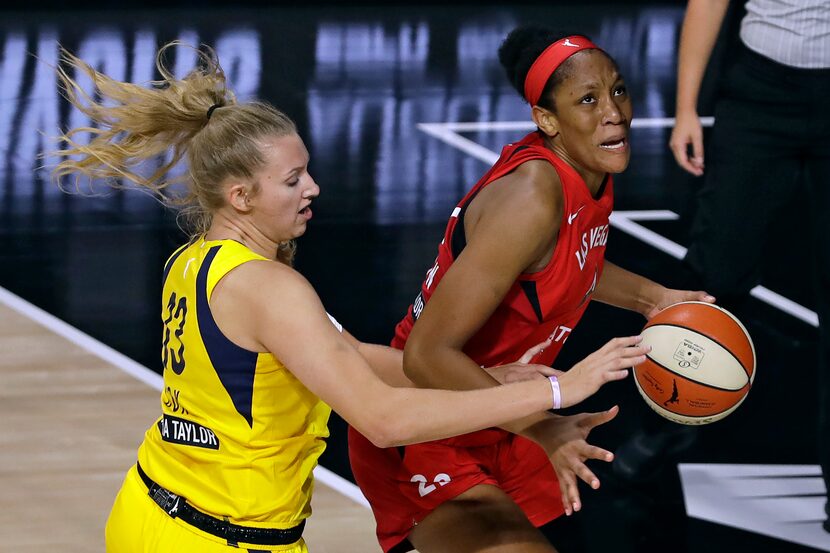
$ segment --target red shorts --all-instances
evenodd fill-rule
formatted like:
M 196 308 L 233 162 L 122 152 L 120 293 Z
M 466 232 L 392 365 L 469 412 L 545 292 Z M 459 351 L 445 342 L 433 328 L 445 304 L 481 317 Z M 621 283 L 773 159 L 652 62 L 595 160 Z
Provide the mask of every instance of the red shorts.
M 349 456 L 355 479 L 370 503 L 376 520 L 378 540 L 384 552 L 404 552 L 413 549 L 406 539 L 414 526 L 441 504 L 480 484 L 490 484 L 498 487 L 509 495 L 524 512 L 533 525 L 542 526 L 564 513 L 558 481 L 550 462 L 542 448 L 527 439 L 505 432 L 503 438 L 489 444 L 475 447 L 462 447 L 439 441 L 396 448 L 380 449 L 351 427 L 349 427 Z

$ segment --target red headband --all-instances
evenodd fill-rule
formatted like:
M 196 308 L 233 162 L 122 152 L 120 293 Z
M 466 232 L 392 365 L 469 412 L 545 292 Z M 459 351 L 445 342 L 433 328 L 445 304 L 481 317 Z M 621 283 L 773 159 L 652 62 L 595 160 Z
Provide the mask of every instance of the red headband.
M 546 83 L 555 70 L 568 58 L 579 51 L 587 49 L 600 49 L 584 36 L 573 35 L 557 41 L 546 48 L 538 57 L 531 66 L 525 79 L 524 92 L 525 98 L 532 107 L 539 102 Z

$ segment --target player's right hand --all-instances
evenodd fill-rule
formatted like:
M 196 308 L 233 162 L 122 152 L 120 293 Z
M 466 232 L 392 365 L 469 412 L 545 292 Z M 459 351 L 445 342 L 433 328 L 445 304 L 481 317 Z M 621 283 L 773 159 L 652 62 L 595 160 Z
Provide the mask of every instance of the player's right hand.
M 582 480 L 594 490 L 600 487 L 599 477 L 587 466 L 588 460 L 610 462 L 615 458 L 611 452 L 588 442 L 589 435 L 594 428 L 610 421 L 618 414 L 619 408 L 615 406 L 608 410 L 597 413 L 582 413 L 566 416 L 552 414 L 548 413 L 546 417 L 530 426 L 522 435 L 532 440 L 544 449 L 557 475 L 565 513 L 569 515 L 581 509 L 581 502 L 578 481 Z
M 642 336 L 631 336 L 612 339 L 602 347 L 575 365 L 569 370 L 559 377 L 561 397 L 561 407 L 570 407 L 582 401 L 596 392 L 605 383 L 625 378 L 628 373 L 627 369 L 645 361 L 647 353 L 651 350 L 650 346 L 641 346 Z
M 609 422 L 618 414 L 619 408 L 615 406 L 608 410 L 598 413 L 584 413 L 568 416 L 557 416 L 547 422 L 548 439 L 541 442 L 549 457 L 558 478 L 566 515 L 581 510 L 581 502 L 577 480 L 582 480 L 593 489 L 600 488 L 600 481 L 585 463 L 589 460 L 599 460 L 610 463 L 615 456 L 610 452 L 587 442 L 589 433 L 597 426 Z
M 696 176 L 702 176 L 704 168 L 704 155 L 702 125 L 697 114 L 693 112 L 679 112 L 676 116 L 675 126 L 670 137 L 669 146 L 679 166 L 688 172 Z M 691 146 L 692 152 L 689 156 L 689 146 Z

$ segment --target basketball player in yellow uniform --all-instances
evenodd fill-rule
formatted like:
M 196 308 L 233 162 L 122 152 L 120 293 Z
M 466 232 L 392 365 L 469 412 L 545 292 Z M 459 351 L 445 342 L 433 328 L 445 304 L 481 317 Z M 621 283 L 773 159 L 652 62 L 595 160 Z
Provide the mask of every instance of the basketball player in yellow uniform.
M 216 546 L 218 552 L 234 542 L 279 551 L 302 551 L 298 543 L 305 518 L 309 516 L 312 471 L 325 446 L 330 407 L 303 386 L 271 353 L 250 351 L 235 344 L 220 331 L 208 303 L 219 281 L 246 261 L 269 261 L 234 240 L 207 241 L 202 238 L 177 250 L 165 265 L 162 314 L 164 324 L 162 349 L 165 383 L 162 399 L 163 416 L 147 431 L 138 454 L 138 464 L 129 472 L 123 493 L 133 499 L 118 502 L 110 520 L 108 541 L 113 550 L 119 550 L 119 543 L 137 541 L 144 531 L 133 523 L 136 500 L 145 501 L 155 481 L 164 482 L 170 493 L 159 491 L 149 495 L 162 507 L 149 510 L 152 515 L 164 515 L 157 525 L 174 521 L 194 536 L 192 551 L 206 551 L 205 541 L 216 541 L 215 530 L 224 531 L 223 526 L 197 514 L 188 504 L 199 505 L 199 512 L 224 514 L 230 520 L 246 520 L 245 529 L 228 524 L 228 537 Z M 280 421 L 276 424 L 258 424 L 262 421 Z M 178 496 L 187 496 L 186 504 Z
M 302 527 L 310 512 L 314 465 L 323 449 L 331 407 L 378 446 L 385 447 L 447 437 L 527 417 L 547 409 L 572 406 L 596 391 L 604 382 L 622 378 L 647 352 L 637 337 L 617 338 L 568 372 L 464 393 L 390 386 L 403 380 L 400 351 L 358 342 L 328 317 L 311 285 L 291 267 L 293 240 L 304 233 L 319 188 L 308 172 L 308 154 L 291 119 L 265 103 L 236 104 L 212 51 L 200 54 L 201 68 L 178 81 L 159 63 L 164 84 L 150 89 L 112 80 L 66 52 L 58 72 L 69 100 L 100 126 L 87 146 L 76 143 L 72 129 L 63 137 L 67 144 L 55 174 L 128 179 L 172 204 L 180 203 L 168 195 L 165 174 L 186 152 L 195 238 L 175 252 L 165 265 L 162 303 L 164 384 L 161 416 L 147 431 L 135 466 L 129 470 L 106 525 L 108 552 L 224 552 L 233 550 L 303 552 Z M 587 458 L 610 460 L 610 453 L 585 443 L 584 429 L 570 439 L 576 472 Z M 66 71 L 65 66 L 88 74 L 98 86 L 100 103 L 81 101 L 79 87 Z M 148 178 L 135 170 L 136 164 L 173 149 L 172 160 Z M 597 414 L 597 424 L 611 418 L 606 414 Z

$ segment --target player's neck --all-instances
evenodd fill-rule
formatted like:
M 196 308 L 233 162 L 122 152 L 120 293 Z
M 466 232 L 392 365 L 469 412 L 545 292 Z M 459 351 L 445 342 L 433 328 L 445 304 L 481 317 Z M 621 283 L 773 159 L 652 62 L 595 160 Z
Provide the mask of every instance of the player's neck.
M 599 191 L 607 175 L 605 172 L 598 172 L 587 169 L 578 163 L 567 151 L 559 140 L 549 137 L 545 137 L 546 146 L 551 150 L 561 159 L 573 168 L 582 178 L 585 183 L 588 190 L 592 197 L 596 198 Z
M 246 221 L 240 221 L 226 216 L 220 211 L 215 213 L 209 229 L 205 236 L 207 240 L 234 240 L 244 245 L 254 252 L 268 259 L 276 259 L 279 243 L 268 238 L 253 225 Z

